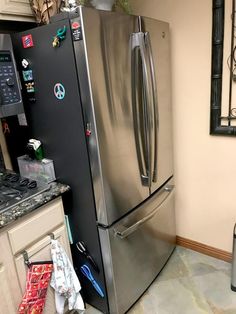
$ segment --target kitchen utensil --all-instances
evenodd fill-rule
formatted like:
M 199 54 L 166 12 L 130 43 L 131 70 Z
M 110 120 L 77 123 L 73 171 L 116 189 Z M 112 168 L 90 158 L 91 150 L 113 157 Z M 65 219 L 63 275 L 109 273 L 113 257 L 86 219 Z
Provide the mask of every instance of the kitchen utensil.
M 95 289 L 102 298 L 104 297 L 104 294 L 101 288 L 94 278 L 89 267 L 88 266 L 84 264 L 85 265 L 82 265 L 80 269 L 82 273 L 92 284 Z
M 79 241 L 80 242 L 76 243 L 76 246 L 80 253 L 84 255 L 88 261 L 94 269 L 96 271 L 99 273 L 99 269 L 96 263 L 89 253 L 89 252 L 84 243 L 85 242 Z

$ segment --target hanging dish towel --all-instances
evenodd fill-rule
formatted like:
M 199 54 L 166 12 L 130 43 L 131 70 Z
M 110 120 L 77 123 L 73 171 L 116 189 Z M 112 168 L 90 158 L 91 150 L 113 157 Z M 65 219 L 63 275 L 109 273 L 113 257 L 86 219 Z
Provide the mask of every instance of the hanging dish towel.
M 19 305 L 18 312 L 20 314 L 39 314 L 43 313 L 47 292 L 48 287 L 53 269 L 53 265 L 51 261 L 47 262 L 39 262 L 29 263 L 29 268 L 27 272 L 26 287 L 24 295 L 21 304 Z
M 57 314 L 64 314 L 64 307 L 66 299 L 68 299 L 69 310 L 79 310 L 83 311 L 85 309 L 83 300 L 80 294 L 81 286 L 77 276 L 71 263 L 63 248 L 57 240 L 51 240 L 51 253 L 53 262 L 53 266 L 54 270 L 53 271 L 50 285 L 54 288 L 55 292 L 55 299 Z

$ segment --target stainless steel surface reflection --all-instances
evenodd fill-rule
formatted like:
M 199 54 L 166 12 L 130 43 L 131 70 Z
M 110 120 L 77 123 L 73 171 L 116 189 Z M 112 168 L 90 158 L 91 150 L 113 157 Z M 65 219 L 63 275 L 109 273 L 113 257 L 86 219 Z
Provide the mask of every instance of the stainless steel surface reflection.
M 87 140 L 93 184 L 99 234 L 106 281 L 110 314 L 124 313 L 142 294 L 160 271 L 168 259 L 175 246 L 175 220 L 173 178 L 172 145 L 172 133 L 169 50 L 168 34 L 168 24 L 150 19 L 90 9 L 80 7 L 80 17 L 73 20 L 80 22 L 84 40 L 74 42 L 85 126 L 90 130 Z M 166 37 L 162 36 L 165 31 Z
M 155 104 L 151 123 L 152 129 L 152 142 L 151 147 L 153 148 L 152 155 L 153 153 L 151 169 L 153 170 L 153 178 L 151 188 L 151 193 L 154 193 L 165 181 L 169 177 L 173 174 L 173 140 L 171 94 L 171 80 L 170 51 L 169 24 L 144 17 L 142 18 L 143 31 L 147 32 L 148 36 L 146 36 L 147 45 L 147 49 L 150 55 L 150 60 L 153 62 L 151 68 L 151 73 L 153 89 L 153 103 Z M 162 36 L 164 32 L 166 36 Z
M 136 210 L 113 226 L 108 229 L 99 228 L 100 237 L 106 276 L 109 297 L 110 313 L 125 313 L 129 308 L 147 288 L 160 271 L 168 259 L 175 246 L 175 223 L 174 200 L 174 193 L 173 178 L 159 191 L 155 194 L 142 206 L 136 209 Z
M 86 9 L 82 9 L 83 43 L 75 41 L 75 46 L 79 71 L 80 82 L 84 81 L 85 70 L 82 77 L 83 59 L 86 65 L 90 90 L 81 88 L 85 121 L 91 123 L 92 133 L 88 140 L 95 195 L 98 224 L 109 225 L 145 200 L 149 195 L 149 189 L 142 184 L 136 147 L 132 103 L 131 80 L 131 34 L 137 30 L 137 17 L 120 14 L 113 14 L 109 12 Z

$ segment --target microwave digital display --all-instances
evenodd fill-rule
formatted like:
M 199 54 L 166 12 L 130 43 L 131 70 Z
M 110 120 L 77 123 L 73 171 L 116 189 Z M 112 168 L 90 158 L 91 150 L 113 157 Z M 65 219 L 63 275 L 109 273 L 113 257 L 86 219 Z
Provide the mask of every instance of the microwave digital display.
M 11 62 L 11 57 L 10 53 L 0 53 L 0 62 Z

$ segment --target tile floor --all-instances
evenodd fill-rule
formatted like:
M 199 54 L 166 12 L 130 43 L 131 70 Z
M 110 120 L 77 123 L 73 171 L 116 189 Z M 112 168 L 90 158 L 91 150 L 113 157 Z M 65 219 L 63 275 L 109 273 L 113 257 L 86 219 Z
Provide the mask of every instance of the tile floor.
M 236 292 L 232 292 L 230 288 L 230 276 L 231 266 L 230 264 L 202 254 L 181 247 L 177 247 L 166 266 L 162 271 L 158 277 L 142 297 L 131 309 L 127 314 L 217 314 L 236 314 Z M 85 314 L 98 314 L 102 313 L 90 307 L 86 310 Z

